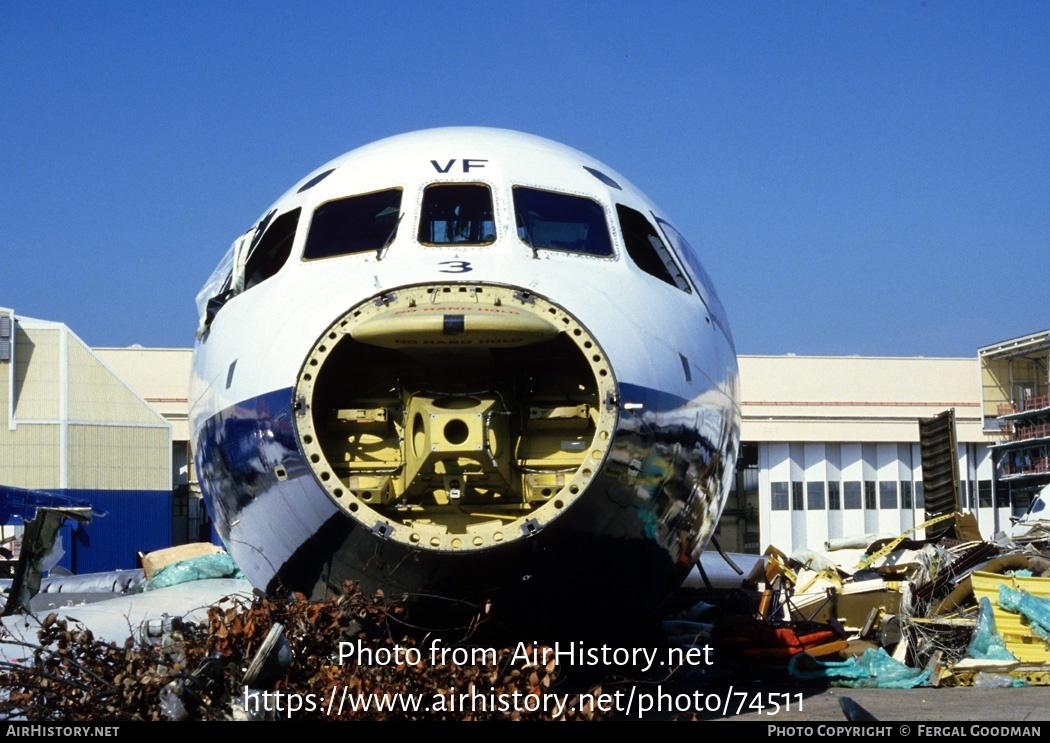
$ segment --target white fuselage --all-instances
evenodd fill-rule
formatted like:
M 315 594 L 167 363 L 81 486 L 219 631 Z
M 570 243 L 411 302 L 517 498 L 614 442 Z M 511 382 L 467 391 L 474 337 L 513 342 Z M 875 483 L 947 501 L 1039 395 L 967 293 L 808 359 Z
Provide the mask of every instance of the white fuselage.
M 591 486 L 640 494 L 638 466 L 667 470 L 649 473 L 659 485 L 641 500 L 658 501 L 676 479 L 686 478 L 671 506 L 644 504 L 635 508 L 665 531 L 686 532 L 683 565 L 674 566 L 677 581 L 684 577 L 713 532 L 729 485 L 740 437 L 736 356 L 720 304 L 694 256 L 660 228 L 668 218 L 620 174 L 580 152 L 530 135 L 478 128 L 448 128 L 402 135 L 354 150 L 317 170 L 273 204 L 270 224 L 295 209 L 301 210 L 286 260 L 256 285 L 245 288 L 243 272 L 263 231 L 255 228 L 233 244 L 228 294 L 209 318 L 202 303 L 221 289 L 222 271 L 201 298 L 202 321 L 194 354 L 190 421 L 202 486 L 227 547 L 253 583 L 270 588 L 311 538 L 335 518 L 355 519 L 302 466 L 302 440 L 290 434 L 301 402 L 293 399 L 306 363 L 335 323 L 355 307 L 410 286 L 507 286 L 544 299 L 576 320 L 595 341 L 611 369 L 616 391 L 608 419 L 616 430 L 603 453 Z M 316 208 L 342 198 L 400 188 L 400 217 L 393 240 L 375 249 L 309 260 L 301 258 Z M 578 197 L 600 205 L 610 232 L 611 255 L 538 247 L 515 214 L 514 187 Z M 492 194 L 491 231 L 483 243 L 432 244 L 419 240 L 425 189 L 443 184 L 485 185 Z M 674 281 L 641 270 L 625 246 L 623 208 L 646 218 L 665 246 L 653 260 L 670 260 Z M 701 515 L 680 516 L 695 509 L 696 457 L 681 459 L 675 467 L 660 464 L 698 441 L 718 459 Z M 268 422 L 255 428 L 244 422 L 259 417 L 261 407 Z M 231 492 L 254 470 L 245 493 Z M 618 456 L 626 471 L 605 472 Z M 221 449 L 224 463 L 201 456 Z M 286 410 L 271 410 L 274 400 L 283 400 Z M 234 441 L 241 429 L 250 430 L 242 441 Z M 655 444 L 664 459 L 650 456 Z

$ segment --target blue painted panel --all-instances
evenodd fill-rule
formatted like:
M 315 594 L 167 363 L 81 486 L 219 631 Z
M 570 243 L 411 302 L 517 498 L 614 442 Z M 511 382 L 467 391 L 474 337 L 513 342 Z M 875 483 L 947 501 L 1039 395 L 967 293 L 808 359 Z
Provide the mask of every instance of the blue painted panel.
M 173 523 L 172 504 L 172 493 L 168 491 L 137 490 L 133 491 L 69 490 L 62 492 L 79 500 L 89 501 L 96 511 L 104 511 L 107 515 L 94 519 L 88 524 L 68 524 L 62 529 L 64 555 L 58 563 L 75 574 L 137 568 L 138 552 L 146 553 L 172 546 Z

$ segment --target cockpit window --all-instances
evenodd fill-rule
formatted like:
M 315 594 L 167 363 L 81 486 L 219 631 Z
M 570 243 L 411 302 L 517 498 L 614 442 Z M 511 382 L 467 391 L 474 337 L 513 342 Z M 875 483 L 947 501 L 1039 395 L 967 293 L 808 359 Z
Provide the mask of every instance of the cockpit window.
M 687 268 L 698 288 L 714 322 L 720 326 L 732 343 L 732 339 L 724 308 L 712 282 L 695 251 L 682 234 L 670 224 L 664 220 L 657 218 L 657 222 L 664 232 L 672 247 L 677 254 L 686 264 Z
M 572 195 L 518 186 L 514 186 L 513 194 L 519 238 L 534 250 L 546 249 L 572 252 L 598 256 L 609 256 L 613 254 L 612 245 L 604 210 L 600 204 L 590 199 Z
M 656 228 L 642 213 L 618 203 L 616 209 L 626 250 L 633 262 L 644 271 L 657 278 L 688 293 L 691 292 L 688 282 L 661 238 Z
M 495 230 L 492 195 L 488 186 L 480 184 L 435 184 L 426 187 L 423 196 L 418 238 L 419 242 L 426 245 L 469 244 L 481 245 L 495 242 Z
M 246 290 L 273 276 L 287 261 L 295 236 L 301 209 L 295 208 L 279 217 L 270 224 L 261 238 L 253 247 L 245 262 L 244 281 L 244 289 Z
M 395 188 L 387 190 L 340 199 L 324 203 L 315 210 L 302 257 L 307 260 L 368 252 L 379 252 L 393 241 L 402 215 L 401 209 L 402 189 Z

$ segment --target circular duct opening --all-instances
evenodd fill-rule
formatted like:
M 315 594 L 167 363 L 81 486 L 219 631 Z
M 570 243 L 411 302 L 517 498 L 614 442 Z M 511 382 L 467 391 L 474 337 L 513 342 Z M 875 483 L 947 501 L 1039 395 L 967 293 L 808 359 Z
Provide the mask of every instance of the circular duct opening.
M 444 425 L 443 432 L 444 437 L 447 442 L 454 445 L 460 445 L 467 441 L 470 434 L 470 430 L 466 422 L 460 419 L 451 419 Z

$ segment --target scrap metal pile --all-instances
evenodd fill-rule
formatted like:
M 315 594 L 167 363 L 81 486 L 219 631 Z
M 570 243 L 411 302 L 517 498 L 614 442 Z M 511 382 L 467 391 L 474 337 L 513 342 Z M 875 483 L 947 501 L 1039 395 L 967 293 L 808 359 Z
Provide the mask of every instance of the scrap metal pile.
M 363 595 L 353 587 L 329 601 L 230 595 L 207 608 L 206 620 L 196 622 L 176 615 L 143 623 L 139 635 L 120 642 L 97 635 L 80 620 L 54 612 L 38 620 L 27 603 L 42 582 L 31 572 L 25 593 L 11 589 L 7 598 L 17 611 L 0 629 L 0 719 L 54 720 L 153 719 L 280 719 L 290 712 L 266 705 L 266 698 L 334 700 L 335 689 L 384 698 L 399 694 L 431 700 L 426 711 L 317 707 L 295 711 L 298 719 L 613 719 L 576 701 L 632 681 L 626 668 L 583 670 L 525 651 L 497 644 L 478 662 L 448 662 L 426 653 L 398 662 L 365 661 L 360 649 L 344 664 L 340 649 L 350 641 L 374 655 L 396 648 L 422 648 L 435 638 L 414 633 L 404 606 L 396 598 Z M 680 683 L 709 684 L 718 673 L 784 681 L 794 678 L 834 686 L 870 687 L 1050 685 L 1050 530 L 1043 514 L 1029 530 L 982 539 L 972 514 L 941 515 L 936 537 L 930 521 L 895 537 L 864 536 L 825 543 L 823 553 L 801 548 L 789 556 L 772 546 L 734 581 L 722 586 L 717 605 L 699 602 L 662 622 L 662 638 L 670 645 L 705 645 L 701 677 L 685 673 Z M 185 545 L 143 556 L 143 579 L 123 593 L 147 595 L 240 575 L 226 552 L 211 545 Z M 561 696 L 567 703 L 554 713 L 541 704 L 512 709 L 452 707 L 456 691 L 477 688 L 495 697 L 540 701 Z M 452 644 L 478 648 L 486 615 L 481 615 Z M 660 667 L 660 682 L 670 684 L 678 670 Z M 707 649 L 712 649 L 717 668 L 706 667 Z M 85 590 L 75 576 L 68 579 L 70 586 Z M 91 606 L 69 607 L 78 615 Z M 912 538 L 922 528 L 926 538 Z
M 579 692 L 566 693 L 561 667 L 551 661 L 531 663 L 529 654 L 502 647 L 471 662 L 434 662 L 415 637 L 403 634 L 407 614 L 400 600 L 360 593 L 355 584 L 347 584 L 345 593 L 325 601 L 306 601 L 300 595 L 283 599 L 227 597 L 208 609 L 204 624 L 169 617 L 158 634 L 146 633 L 119 643 L 99 638 L 75 619 L 52 612 L 42 619 L 34 641 L 6 641 L 22 657 L 18 662 L 0 661 L 0 720 L 58 721 L 229 720 L 598 720 L 608 715 L 573 703 Z M 366 650 L 369 658 L 390 657 L 398 660 L 379 663 L 362 662 L 363 651 L 345 659 L 344 642 Z M 463 704 L 462 697 L 476 693 L 487 700 L 520 700 L 521 704 Z M 559 707 L 541 702 L 558 688 L 568 701 Z M 394 698 L 426 700 L 417 705 L 394 705 Z M 374 704 L 345 703 L 368 697 Z M 600 685 L 584 690 L 600 694 Z
M 991 542 L 980 538 L 973 515 L 954 513 L 938 518 L 952 520 L 938 538 L 913 539 L 909 536 L 931 521 L 896 537 L 871 540 L 871 536 L 825 543 L 824 553 L 803 549 L 787 556 L 771 545 L 740 586 L 726 595 L 710 637 L 723 659 L 747 661 L 727 665 L 753 675 L 764 672 L 825 681 L 834 685 L 886 687 L 1050 685 L 1050 531 L 1034 530 L 1022 539 L 999 532 Z

